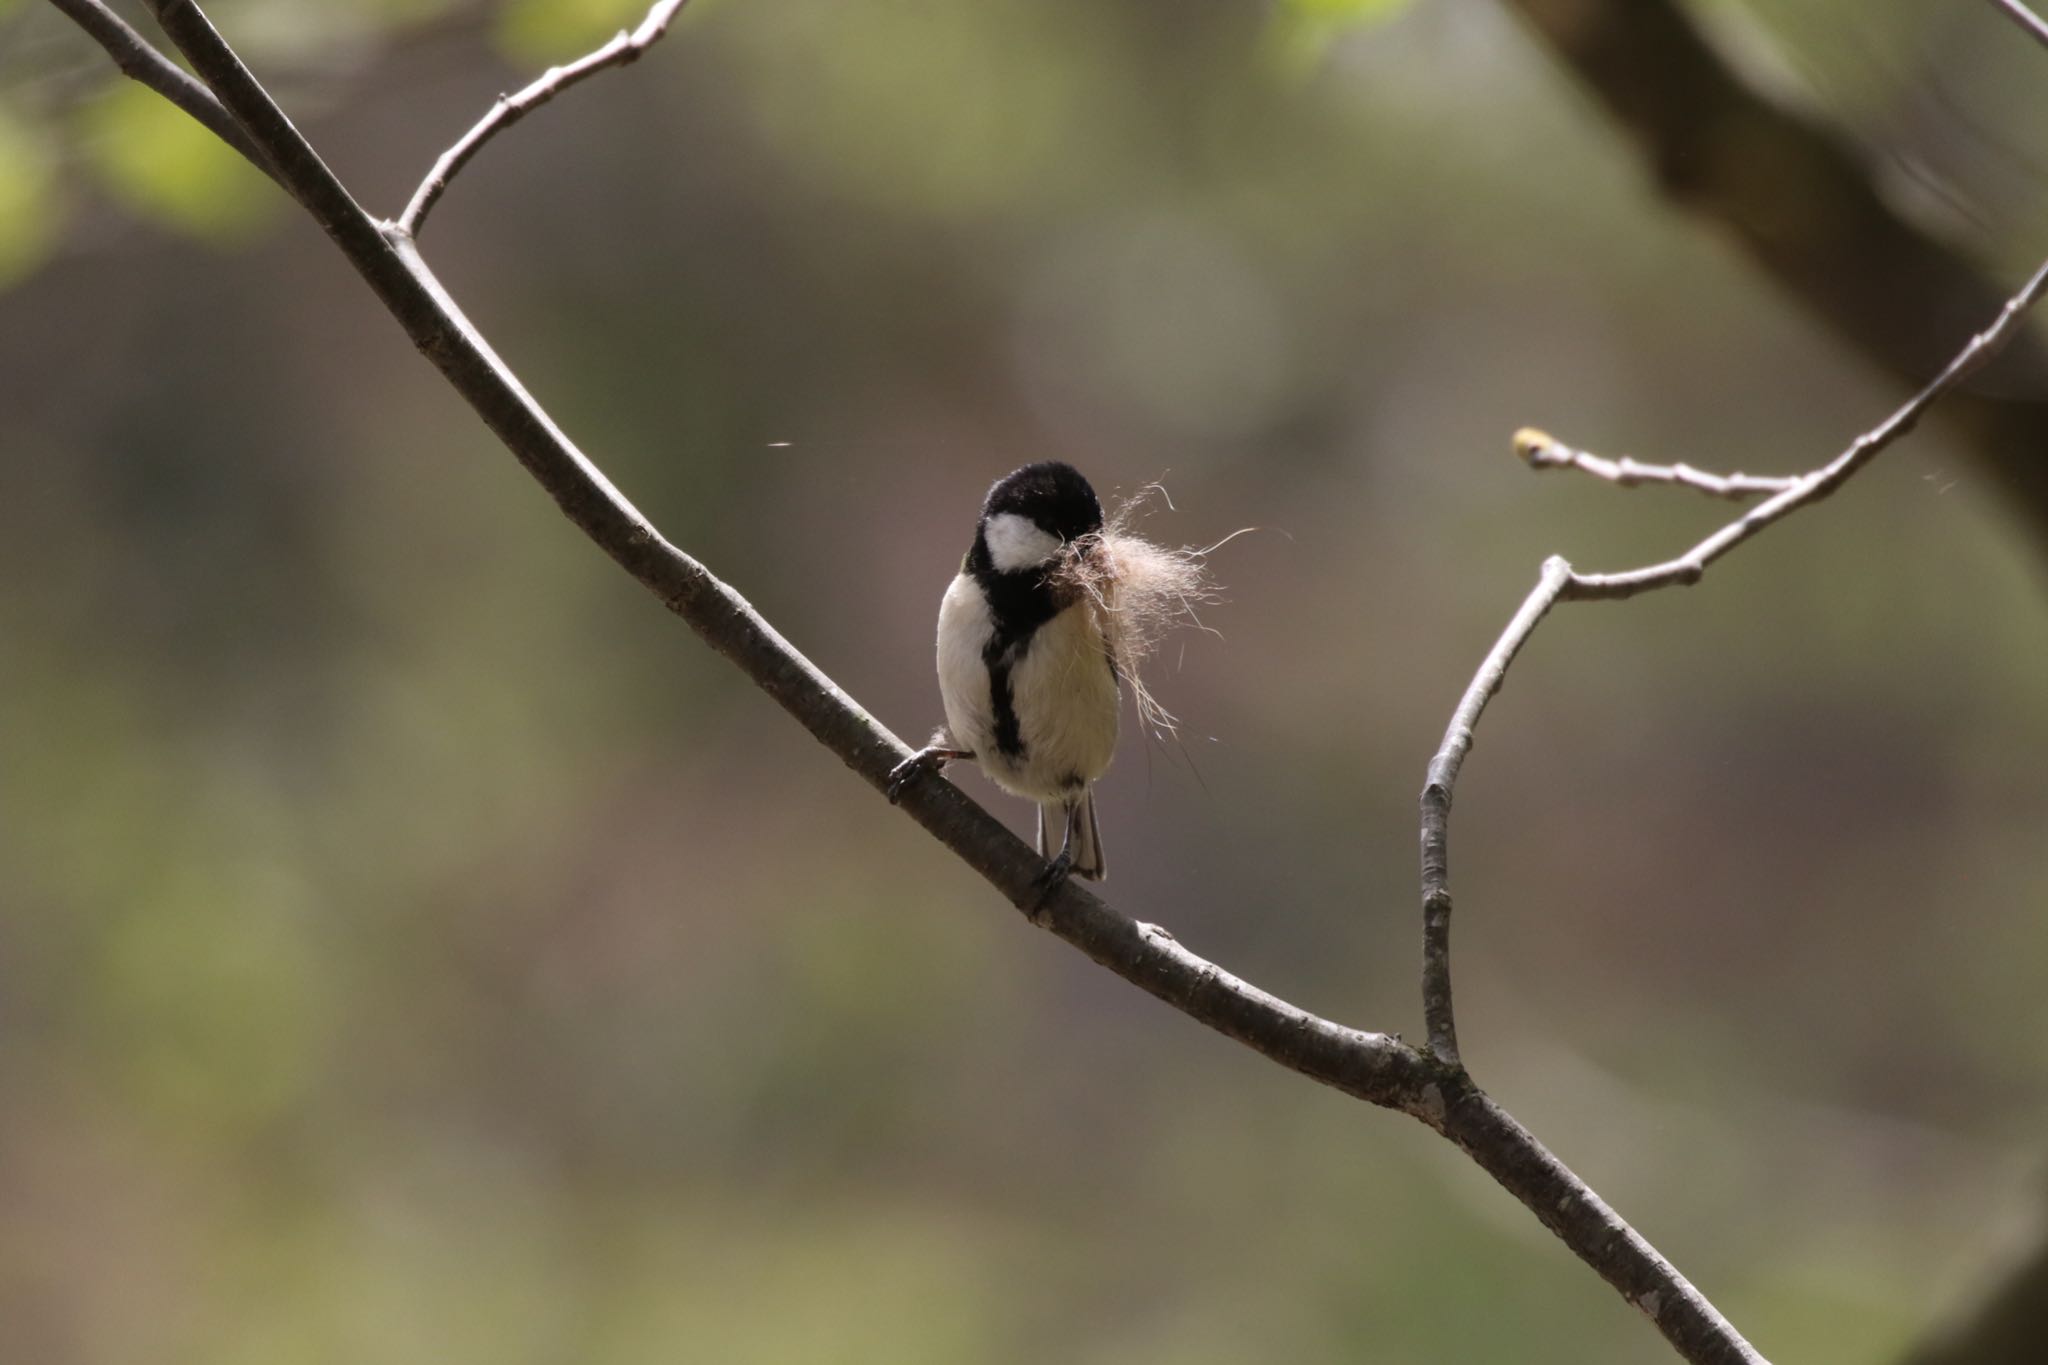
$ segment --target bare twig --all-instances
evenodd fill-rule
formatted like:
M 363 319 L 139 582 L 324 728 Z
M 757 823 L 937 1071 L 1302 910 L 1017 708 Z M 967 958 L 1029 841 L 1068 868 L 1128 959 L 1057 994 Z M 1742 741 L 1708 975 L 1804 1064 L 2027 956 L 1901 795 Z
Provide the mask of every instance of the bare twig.
M 1681 486 L 1712 496 L 1736 500 L 1788 490 L 1799 482 L 1796 476 L 1756 476 L 1740 473 L 1716 475 L 1682 463 L 1667 466 L 1644 463 L 1628 457 L 1609 459 L 1564 445 L 1542 430 L 1524 427 L 1515 434 L 1513 444 L 1516 454 L 1534 469 L 1574 468 L 1625 488 L 1650 483 Z
M 2039 44 L 2048 47 L 2048 21 L 2044 21 L 2020 0 L 1992 0 Z
M 2017 332 L 2024 314 L 2048 291 L 2048 263 L 2042 264 L 2017 294 L 2008 299 L 1990 326 L 1975 335 L 1934 379 L 1877 426 L 1858 437 L 1841 455 L 1723 527 L 1673 561 L 1619 573 L 1586 575 L 1574 573 L 1563 595 L 1571 599 L 1620 599 L 1660 587 L 1697 583 L 1710 564 L 1763 529 L 1799 509 L 1830 496 L 1880 452 L 1913 430 L 1930 407 L 1993 357 Z
M 1459 1066 L 1449 964 L 1449 923 L 1452 909 L 1448 872 L 1448 817 L 1457 775 L 1473 742 L 1475 727 L 1488 701 L 1500 687 L 1510 664 L 1573 576 L 1569 563 L 1555 556 L 1544 564 L 1540 579 L 1484 661 L 1454 712 L 1440 747 L 1429 766 L 1422 801 L 1421 845 L 1424 916 L 1423 1001 L 1430 1050 L 1449 1065 Z
M 568 88 L 607 68 L 631 64 L 664 35 L 686 0 L 657 0 L 638 27 L 629 33 L 622 30 L 601 47 L 567 65 L 554 67 L 513 95 L 499 97 L 487 114 L 439 157 L 397 221 L 398 228 L 417 238 L 429 212 L 455 176 L 488 140 Z
M 211 92 L 153 46 L 142 35 L 99 0 L 51 0 L 54 5 L 101 45 L 121 72 L 164 97 L 215 134 L 264 173 L 276 178 L 257 146 Z
M 1279 1000 L 1182 948 L 1168 932 L 1130 920 L 1070 881 L 1041 905 L 1039 859 L 1007 829 L 948 782 L 926 781 L 903 792 L 901 804 L 919 823 L 1042 925 L 1115 972 L 1196 1020 L 1289 1068 L 1369 1102 L 1416 1115 L 1458 1145 L 1654 1323 L 1682 1357 L 1699 1365 L 1760 1365 L 1761 1358 L 1689 1283 L 1579 1179 L 1472 1083 L 1460 1067 L 1387 1035 L 1345 1028 Z M 588 536 L 878 790 L 908 750 L 776 633 L 736 592 L 662 537 L 559 431 L 472 327 L 420 257 L 411 234 L 398 225 L 381 226 L 366 215 L 190 0 L 150 0 L 169 34 L 418 346 Z
M 1455 1067 L 1458 1058 L 1449 957 L 1451 902 L 1448 872 L 1448 821 L 1458 772 L 1472 744 L 1475 725 L 1520 649 L 1556 602 L 1578 600 L 1618 600 L 1660 588 L 1697 583 L 1712 563 L 1773 523 L 1832 494 L 1879 453 L 1913 430 L 1927 409 L 1998 352 L 2016 332 L 2024 313 L 2048 291 L 2048 263 L 2042 264 L 2017 294 L 2008 299 L 1991 325 L 1971 338 L 1935 379 L 1829 463 L 1791 481 L 1775 495 L 1719 529 L 1677 559 L 1620 573 L 1582 574 L 1555 556 L 1543 565 L 1539 581 L 1481 665 L 1457 706 L 1440 747 L 1430 762 L 1421 801 L 1423 940 L 1422 995 L 1431 1053 Z M 1519 451 L 1555 441 L 1526 428 L 1514 438 Z

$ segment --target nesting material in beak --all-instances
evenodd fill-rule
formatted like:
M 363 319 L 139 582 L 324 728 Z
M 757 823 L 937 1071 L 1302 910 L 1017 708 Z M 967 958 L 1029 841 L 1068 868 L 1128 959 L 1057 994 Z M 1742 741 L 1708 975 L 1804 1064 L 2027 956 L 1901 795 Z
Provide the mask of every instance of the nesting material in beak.
M 1152 483 L 1113 510 L 1102 529 L 1069 543 L 1051 574 L 1052 583 L 1088 597 L 1120 678 L 1130 687 L 1143 724 L 1162 735 L 1178 734 L 1178 720 L 1151 695 L 1141 670 L 1168 632 L 1183 624 L 1207 631 L 1196 609 L 1220 601 L 1206 563 L 1207 556 L 1241 531 L 1206 548 L 1165 548 L 1127 530 L 1151 495 L 1164 491 Z

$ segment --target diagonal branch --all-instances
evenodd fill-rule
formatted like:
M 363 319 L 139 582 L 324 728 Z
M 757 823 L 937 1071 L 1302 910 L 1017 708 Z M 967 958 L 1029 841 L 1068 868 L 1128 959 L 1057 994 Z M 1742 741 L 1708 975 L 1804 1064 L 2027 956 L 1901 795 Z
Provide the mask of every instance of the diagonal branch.
M 1416 1116 L 1454 1142 L 1653 1323 L 1683 1358 L 1698 1365 L 1761 1365 L 1762 1359 L 1705 1298 L 1587 1186 L 1471 1082 L 1462 1069 L 1389 1036 L 1335 1025 L 1262 991 L 1184 949 L 1165 930 L 1130 920 L 1070 881 L 1040 905 L 1041 861 L 999 822 L 947 782 L 923 782 L 902 794 L 906 812 L 1038 923 L 1148 993 L 1282 1065 L 1361 1099 Z M 780 636 L 739 594 L 662 537 L 562 433 L 471 325 L 421 258 L 410 230 L 371 220 L 190 0 L 149 0 L 160 22 L 252 140 L 426 356 L 584 533 L 878 791 L 908 749 Z
M 70 18 L 106 51 L 122 73 L 157 92 L 211 131 L 267 175 L 277 179 L 258 148 L 210 90 L 186 73 L 100 0 L 51 0 L 52 4 Z
M 1671 465 L 1648 464 L 1626 456 L 1613 460 L 1567 446 L 1536 428 L 1521 428 L 1512 439 L 1515 453 L 1533 469 L 1572 468 L 1628 489 L 1645 484 L 1679 485 L 1710 496 L 1736 500 L 1789 490 L 1799 482 L 1797 476 L 1756 476 L 1738 472 L 1719 476 L 1683 463 Z
M 601 47 L 567 65 L 554 67 L 513 95 L 499 97 L 485 116 L 439 157 L 397 221 L 398 228 L 417 238 L 428 214 L 454 177 L 487 141 L 569 87 L 605 69 L 632 63 L 664 35 L 686 0 L 657 0 L 639 26 L 630 33 L 622 30 Z

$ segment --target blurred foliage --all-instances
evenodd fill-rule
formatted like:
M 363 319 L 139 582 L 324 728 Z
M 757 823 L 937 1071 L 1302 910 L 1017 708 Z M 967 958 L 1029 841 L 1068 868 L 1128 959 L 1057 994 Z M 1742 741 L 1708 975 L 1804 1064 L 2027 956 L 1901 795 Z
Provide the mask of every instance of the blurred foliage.
M 123 83 L 95 104 L 81 133 L 87 153 L 107 189 L 135 214 L 202 239 L 225 243 L 245 238 L 274 218 L 284 205 L 270 181 L 200 125 L 153 92 L 135 83 Z
M 1661 1350 L 1644 1324 L 1427 1131 L 1280 1075 L 1031 932 L 574 535 L 279 195 L 117 74 L 47 6 L 0 3 L 0 859 L 0 1359 L 45 1362 L 533 1361 L 1638 1362 Z M 1096 0 L 697 2 L 654 54 L 556 101 L 478 159 L 438 210 L 425 247 L 473 317 L 615 481 L 900 734 L 932 724 L 931 616 L 986 483 L 1022 459 L 1064 453 L 1114 496 L 1165 477 L 1152 535 L 1197 544 L 1255 525 L 1217 558 L 1230 595 L 1155 680 L 1191 730 L 1181 748 L 1130 741 L 1102 793 L 1116 902 L 1290 999 L 1360 1025 L 1414 1030 L 1414 789 L 1457 689 L 1551 551 L 1603 569 L 1667 554 L 1728 515 L 1725 505 L 1520 470 L 1506 437 L 1528 421 L 1600 450 L 1762 471 L 1814 464 L 1892 402 L 1721 246 L 1666 210 L 1600 114 L 1491 6 Z M 1871 1365 L 1980 1273 L 1997 1228 L 2034 1206 L 2048 1099 L 2039 988 L 2048 958 L 2042 571 L 1936 428 L 1683 594 L 1560 611 L 1517 664 L 1459 792 L 1459 963 L 1465 1042 L 1478 1073 L 1780 1360 Z M 2041 250 L 2048 78 L 1988 6 L 1719 3 L 1700 8 L 1754 73 L 1851 128 L 1911 200 L 2001 263 Z M 242 1 L 216 15 L 371 211 L 388 212 L 492 97 L 638 18 L 637 4 Z
M 60 214 L 56 202 L 56 178 L 51 160 L 41 143 L 16 121 L 0 110 L 0 291 L 32 271 L 52 245 L 59 229 Z
M 507 59 L 545 65 L 560 63 L 610 38 L 616 31 L 634 29 L 650 7 L 639 0 L 508 0 L 497 9 L 493 23 L 493 42 Z M 683 8 L 685 18 L 703 6 L 691 3 Z
M 1279 0 L 1268 23 L 1267 46 L 1283 63 L 1297 69 L 1306 69 L 1324 58 L 1331 43 L 1361 26 L 1388 21 L 1414 0 Z
M 1116 113 L 1102 102 L 1120 98 L 1107 58 L 1105 18 L 1047 9 L 1028 0 L 996 0 L 972 7 L 942 3 L 901 3 L 860 9 L 824 0 L 799 0 L 740 30 L 750 65 L 767 78 L 750 88 L 747 101 L 772 149 L 807 174 L 882 211 L 966 217 L 1025 207 L 1077 144 L 1117 125 Z M 822 50 L 837 54 L 819 65 L 790 55 Z M 918 54 L 907 71 L 901 54 Z

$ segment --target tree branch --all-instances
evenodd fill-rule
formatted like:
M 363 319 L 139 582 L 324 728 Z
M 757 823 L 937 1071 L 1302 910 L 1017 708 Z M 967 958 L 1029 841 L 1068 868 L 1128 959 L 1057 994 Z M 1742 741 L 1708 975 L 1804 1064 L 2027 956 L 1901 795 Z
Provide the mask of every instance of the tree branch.
M 1675 0 L 1503 0 L 1550 46 L 1636 144 L 1660 189 L 1678 206 L 1725 229 L 1765 272 L 1851 349 L 1905 384 L 1918 385 L 1950 356 L 1960 339 L 1994 311 L 2005 292 L 1953 248 L 1902 217 L 1887 203 L 1859 150 L 1839 134 L 1751 89 L 1718 54 Z M 1948 418 L 2011 506 L 2048 545 L 2048 402 L 1958 392 L 1943 406 Z M 2013 344 L 1999 368 L 1998 387 L 2007 393 L 2048 393 L 2048 345 L 2027 337 Z
M 206 127 L 272 179 L 277 178 L 256 145 L 211 92 L 155 48 L 143 36 L 99 0 L 51 0 L 54 5 L 104 48 L 120 72 L 158 93 Z
M 1070 881 L 1039 906 L 1040 859 L 1005 827 L 948 782 L 915 783 L 900 799 L 907 814 L 1021 908 L 1039 924 L 1153 996 L 1288 1068 L 1366 1101 L 1415 1115 L 1452 1140 L 1654 1323 L 1683 1358 L 1698 1365 L 1761 1365 L 1762 1359 L 1703 1297 L 1588 1187 L 1482 1092 L 1448 1055 L 1427 1054 L 1392 1036 L 1339 1026 L 1278 999 L 1184 949 L 1165 930 L 1132 921 Z M 662 537 L 550 420 L 462 314 L 422 259 L 403 225 L 380 225 L 364 212 L 190 0 L 150 0 L 159 21 L 271 164 L 426 356 L 584 533 L 878 791 L 909 750 L 783 639 L 739 594 Z
M 487 141 L 569 87 L 605 69 L 632 63 L 664 35 L 686 0 L 657 0 L 639 26 L 630 33 L 622 30 L 607 43 L 574 62 L 552 68 L 512 96 L 500 96 L 484 117 L 439 157 L 397 221 L 397 227 L 416 238 L 421 231 L 426 217 L 452 180 Z
M 1707 495 L 1734 500 L 1785 491 L 1797 484 L 1797 476 L 1755 476 L 1739 473 L 1716 475 L 1683 463 L 1668 465 L 1647 464 L 1626 456 L 1611 460 L 1567 446 L 1536 428 L 1521 428 L 1512 439 L 1515 453 L 1533 469 L 1572 468 L 1628 489 L 1650 483 L 1685 487 Z

